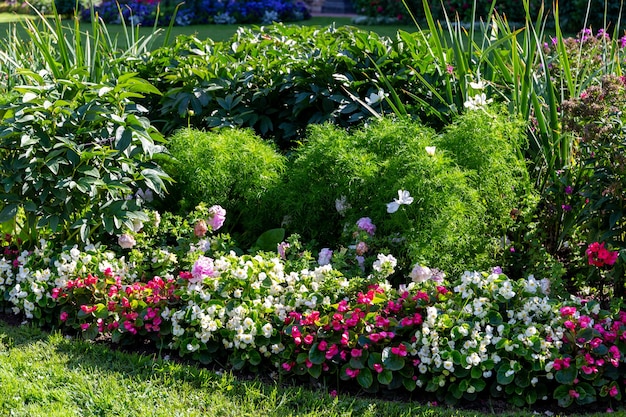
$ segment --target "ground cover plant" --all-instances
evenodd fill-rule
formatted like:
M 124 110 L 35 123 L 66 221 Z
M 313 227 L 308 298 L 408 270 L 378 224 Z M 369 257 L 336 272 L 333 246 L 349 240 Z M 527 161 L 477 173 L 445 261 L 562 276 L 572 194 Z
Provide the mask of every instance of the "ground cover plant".
M 624 46 L 619 35 L 585 29 L 578 38 L 564 38 L 557 21 L 555 40 L 542 36 L 543 16 L 516 32 L 495 11 L 481 43 L 448 21 L 437 25 L 429 8 L 423 8 L 429 31 L 399 32 L 393 40 L 351 28 L 299 28 L 281 25 L 240 31 L 225 43 L 182 37 L 155 52 L 128 32 L 131 49 L 121 52 L 96 23 L 97 37 L 66 36 L 58 22 L 33 29 L 30 39 L 6 47 L 3 71 L 21 78 L 3 81 L 0 133 L 3 232 L 0 287 L 2 307 L 36 325 L 132 347 L 149 340 L 156 349 L 204 364 L 314 383 L 330 392 L 344 386 L 370 393 L 399 392 L 450 406 L 497 399 L 517 407 L 592 407 L 605 410 L 623 408 L 626 316 L 623 304 L 622 160 L 613 156 L 623 143 Z

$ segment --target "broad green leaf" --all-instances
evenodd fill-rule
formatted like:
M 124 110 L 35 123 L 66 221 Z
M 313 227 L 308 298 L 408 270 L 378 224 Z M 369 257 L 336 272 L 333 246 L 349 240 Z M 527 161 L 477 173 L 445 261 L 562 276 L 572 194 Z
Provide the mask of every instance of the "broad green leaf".
M 8 203 L 10 204 L 5 205 L 1 211 L 0 212 L 0 223 L 1 223 L 7 222 L 11 220 L 16 216 L 18 209 L 18 204 L 12 203 Z
M 285 237 L 285 229 L 281 228 L 268 230 L 259 236 L 256 242 L 255 246 L 264 251 L 277 251 L 277 245 L 283 241 Z
M 373 381 L 373 377 L 371 372 L 369 368 L 362 368 L 364 369 L 360 369 L 360 371 L 358 375 L 357 376 L 357 381 L 361 387 L 365 388 L 369 388 L 372 385 Z

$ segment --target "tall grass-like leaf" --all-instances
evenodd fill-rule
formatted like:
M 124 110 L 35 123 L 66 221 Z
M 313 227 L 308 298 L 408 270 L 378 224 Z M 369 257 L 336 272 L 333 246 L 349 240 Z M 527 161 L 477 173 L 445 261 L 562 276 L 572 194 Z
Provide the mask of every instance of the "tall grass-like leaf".
M 67 78 L 67 74 L 78 71 L 83 72 L 86 80 L 93 82 L 98 82 L 106 78 L 116 78 L 125 71 L 125 62 L 149 51 L 162 30 L 154 26 L 151 34 L 140 38 L 137 25 L 124 26 L 124 39 L 118 47 L 118 38 L 112 38 L 103 22 L 92 9 L 91 31 L 83 32 L 79 23 L 79 18 L 75 13 L 72 25 L 65 25 L 53 5 L 52 19 L 50 19 L 31 5 L 38 19 L 25 19 L 21 23 L 29 37 L 24 41 L 13 33 L 6 41 L 0 41 L 0 56 L 7 73 L 14 73 L 20 68 L 49 71 L 54 78 L 59 79 Z

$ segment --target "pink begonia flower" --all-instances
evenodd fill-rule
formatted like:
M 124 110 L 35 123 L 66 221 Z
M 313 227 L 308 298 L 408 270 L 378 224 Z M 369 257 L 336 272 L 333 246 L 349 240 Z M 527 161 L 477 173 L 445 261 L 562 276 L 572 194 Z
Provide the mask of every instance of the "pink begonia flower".
M 59 317 L 62 322 L 64 322 L 68 319 L 69 315 L 67 312 L 64 311 L 60 313 L 60 317 Z
M 86 331 L 88 328 L 89 330 L 90 324 L 88 323 L 84 323 L 80 325 L 81 329 L 84 331 Z
M 363 230 L 369 234 L 370 235 L 374 235 L 376 228 L 376 227 L 372 222 L 372 220 L 368 217 L 363 217 L 358 220 L 356 224 L 359 229 Z
M 208 231 L 208 227 L 205 221 L 203 220 L 198 220 L 194 226 L 194 235 L 199 238 L 204 237 Z
M 324 248 L 320 250 L 318 258 L 318 264 L 321 266 L 327 265 L 331 263 L 332 256 L 333 252 L 330 248 Z
M 131 249 L 136 243 L 136 242 L 133 236 L 129 234 L 125 233 L 118 237 L 118 245 L 124 249 Z
M 619 391 L 616 385 L 614 385 L 610 388 L 609 392 L 609 395 L 612 397 L 616 397 L 619 393 Z
M 348 368 L 346 369 L 346 373 L 349 377 L 354 378 L 356 378 L 360 372 L 360 370 L 358 369 L 354 369 Z
M 209 223 L 213 231 L 217 230 L 223 226 L 226 216 L 226 210 L 219 205 L 215 205 L 211 207 L 208 210 L 211 217 Z

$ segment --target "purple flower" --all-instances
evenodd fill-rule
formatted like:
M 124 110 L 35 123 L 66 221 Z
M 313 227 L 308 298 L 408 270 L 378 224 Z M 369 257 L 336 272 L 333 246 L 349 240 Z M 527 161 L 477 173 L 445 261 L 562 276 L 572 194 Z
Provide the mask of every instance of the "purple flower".
M 570 195 L 572 194 L 573 190 L 573 188 L 569 185 L 565 187 L 565 194 Z
M 286 251 L 290 246 L 290 244 L 286 242 L 282 242 L 277 245 L 277 251 L 280 256 L 282 259 L 286 259 Z
M 571 211 L 572 208 L 571 205 L 567 204 L 564 204 L 561 206 L 563 211 L 567 212 Z
M 369 217 L 363 217 L 358 220 L 356 224 L 359 229 L 363 230 L 368 233 L 368 234 L 373 236 L 375 232 L 376 228 L 376 226 L 374 225 Z
M 333 251 L 328 248 L 324 248 L 320 250 L 318 258 L 318 264 L 321 266 L 325 265 L 330 264 L 332 257 Z
M 217 230 L 223 226 L 225 220 L 226 214 L 226 210 L 217 204 L 213 206 L 208 209 L 210 217 L 209 224 L 213 231 Z
M 499 266 L 497 266 L 492 268 L 492 273 L 494 274 L 498 274 L 498 275 L 503 273 L 502 268 Z

